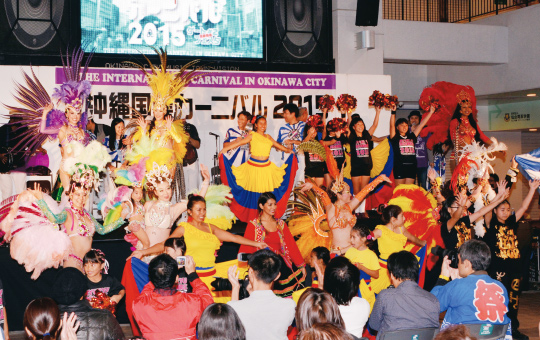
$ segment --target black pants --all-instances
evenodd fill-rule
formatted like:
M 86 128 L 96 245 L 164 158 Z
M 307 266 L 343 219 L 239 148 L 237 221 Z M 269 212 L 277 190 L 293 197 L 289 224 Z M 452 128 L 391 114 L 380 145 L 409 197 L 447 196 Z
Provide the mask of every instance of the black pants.
M 519 327 L 518 314 L 519 300 L 521 292 L 521 287 L 522 273 L 518 270 L 522 267 L 517 268 L 517 270 L 507 271 L 497 271 L 496 269 L 492 269 L 489 273 L 491 277 L 499 281 L 503 284 L 507 291 L 509 299 L 508 304 L 508 311 L 507 316 L 511 319 L 512 330 L 517 330 Z

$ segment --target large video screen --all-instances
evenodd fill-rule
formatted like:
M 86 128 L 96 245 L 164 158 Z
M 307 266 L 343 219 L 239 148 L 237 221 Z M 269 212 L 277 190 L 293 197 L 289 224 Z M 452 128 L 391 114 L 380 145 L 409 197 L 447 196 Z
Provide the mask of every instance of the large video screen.
M 155 54 L 150 47 L 165 48 L 169 56 L 184 56 L 222 58 L 242 58 L 259 59 L 263 58 L 263 0 L 81 0 L 81 43 L 87 51 L 109 54 Z

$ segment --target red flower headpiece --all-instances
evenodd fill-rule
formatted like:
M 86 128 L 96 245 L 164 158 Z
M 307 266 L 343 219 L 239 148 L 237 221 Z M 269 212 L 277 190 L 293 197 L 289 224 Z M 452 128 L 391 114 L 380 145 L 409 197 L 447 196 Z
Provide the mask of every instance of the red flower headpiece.
M 334 118 L 328 122 L 328 128 L 330 131 L 337 132 L 343 132 L 345 131 L 347 127 L 347 121 L 341 118 Z
M 357 105 L 357 100 L 354 96 L 347 94 L 341 94 L 338 98 L 336 102 L 336 107 L 341 111 L 346 111 L 344 112 L 350 113 L 356 109 Z
M 321 110 L 326 109 L 328 109 L 328 111 L 333 111 L 333 108 L 336 103 L 334 97 L 331 95 L 326 94 L 318 100 L 319 106 L 319 107 Z
M 251 124 L 255 124 L 257 120 L 261 118 L 266 118 L 262 115 L 258 115 L 256 116 L 254 115 L 251 120 Z
M 324 128 L 324 126 L 321 117 L 318 115 L 313 115 L 308 118 L 306 124 L 310 127 L 311 127 L 315 128 L 318 132 L 322 132 Z

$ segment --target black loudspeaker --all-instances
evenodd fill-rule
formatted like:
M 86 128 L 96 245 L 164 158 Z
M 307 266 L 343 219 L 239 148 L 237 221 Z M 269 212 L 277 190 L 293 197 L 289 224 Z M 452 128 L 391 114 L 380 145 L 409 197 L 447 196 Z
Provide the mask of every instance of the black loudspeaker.
M 36 56 L 58 56 L 61 50 L 64 54 L 67 46 L 78 46 L 80 38 L 80 2 L 71 0 L 0 0 L 0 57 L 7 63 L 13 60 L 17 64 L 31 60 L 33 64 L 40 64 Z
M 333 65 L 331 7 L 331 0 L 275 0 L 266 2 L 267 34 L 267 61 L 270 63 L 309 64 L 313 65 L 318 64 Z
M 377 26 L 378 22 L 379 6 L 380 0 L 357 0 L 357 6 L 355 26 Z

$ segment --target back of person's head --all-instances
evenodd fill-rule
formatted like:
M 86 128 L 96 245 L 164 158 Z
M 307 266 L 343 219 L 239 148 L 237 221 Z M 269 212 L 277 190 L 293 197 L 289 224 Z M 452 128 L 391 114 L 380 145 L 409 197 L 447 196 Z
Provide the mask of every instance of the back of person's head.
M 52 284 L 51 296 L 58 305 L 71 305 L 80 300 L 86 292 L 87 288 L 87 279 L 82 272 L 75 268 L 71 267 L 68 267 L 61 270 L 56 276 L 53 285 Z
M 314 253 L 316 257 L 318 260 L 322 260 L 322 261 L 326 267 L 328 264 L 330 260 L 330 252 L 328 248 L 320 246 L 313 248 L 312 253 Z
M 398 218 L 399 215 L 403 212 L 401 208 L 402 207 L 400 207 L 396 205 L 388 205 L 382 209 L 382 217 L 383 223 L 387 224 L 391 222 L 391 218 Z
M 178 263 L 172 257 L 167 254 L 160 254 L 150 261 L 148 268 L 149 278 L 153 285 L 157 288 L 163 289 L 164 288 L 170 288 L 175 285 L 178 272 Z
M 403 250 L 392 254 L 388 257 L 387 265 L 389 273 L 393 275 L 396 279 L 405 281 L 406 280 L 410 280 L 415 282 L 418 280 L 419 270 L 419 263 L 415 255 L 408 251 Z
M 32 300 L 26 308 L 24 315 L 23 322 L 27 335 L 28 335 L 35 339 L 53 340 L 57 338 L 58 332 L 61 324 L 60 313 L 58 306 L 51 298 L 46 297 Z
M 246 338 L 244 327 L 239 317 L 233 308 L 226 304 L 218 303 L 214 303 L 207 307 L 202 314 L 197 327 L 198 340 L 245 340 Z
M 256 279 L 265 283 L 268 284 L 272 283 L 278 276 L 280 272 L 281 264 L 281 259 L 273 251 L 266 249 L 261 249 L 252 254 L 249 259 L 248 264 L 250 268 L 253 272 Z
M 447 328 L 439 333 L 433 340 L 477 340 L 477 338 L 471 335 L 469 328 L 464 325 L 452 325 Z
M 328 292 L 336 301 L 340 305 L 348 305 L 354 296 L 357 296 L 360 280 L 360 274 L 359 269 L 355 266 L 346 258 L 339 256 L 341 257 L 336 257 L 329 262 L 325 270 L 324 277 L 324 290 Z
M 179 249 L 182 251 L 182 255 L 186 253 L 186 246 L 184 236 L 176 238 L 172 237 L 167 239 L 164 243 L 164 247 L 167 248 L 171 248 L 175 250 Z
M 460 246 L 459 251 L 459 255 L 462 263 L 467 259 L 471 264 L 473 271 L 483 271 L 487 270 L 490 264 L 491 260 L 491 253 L 489 247 L 485 242 L 478 240 L 473 239 L 465 242 Z
M 299 299 L 296 310 L 296 314 L 295 316 L 298 332 L 308 329 L 317 323 L 332 323 L 344 329 L 345 325 L 336 302 L 330 294 L 318 288 L 307 288 Z
M 343 329 L 331 323 L 319 323 L 314 325 L 310 328 L 300 332 L 298 339 L 301 340 L 353 340 L 353 337 Z
M 283 111 L 287 110 L 291 113 L 294 113 L 296 118 L 299 118 L 300 116 L 300 114 L 299 109 L 297 105 L 293 103 L 288 103 L 283 107 Z

